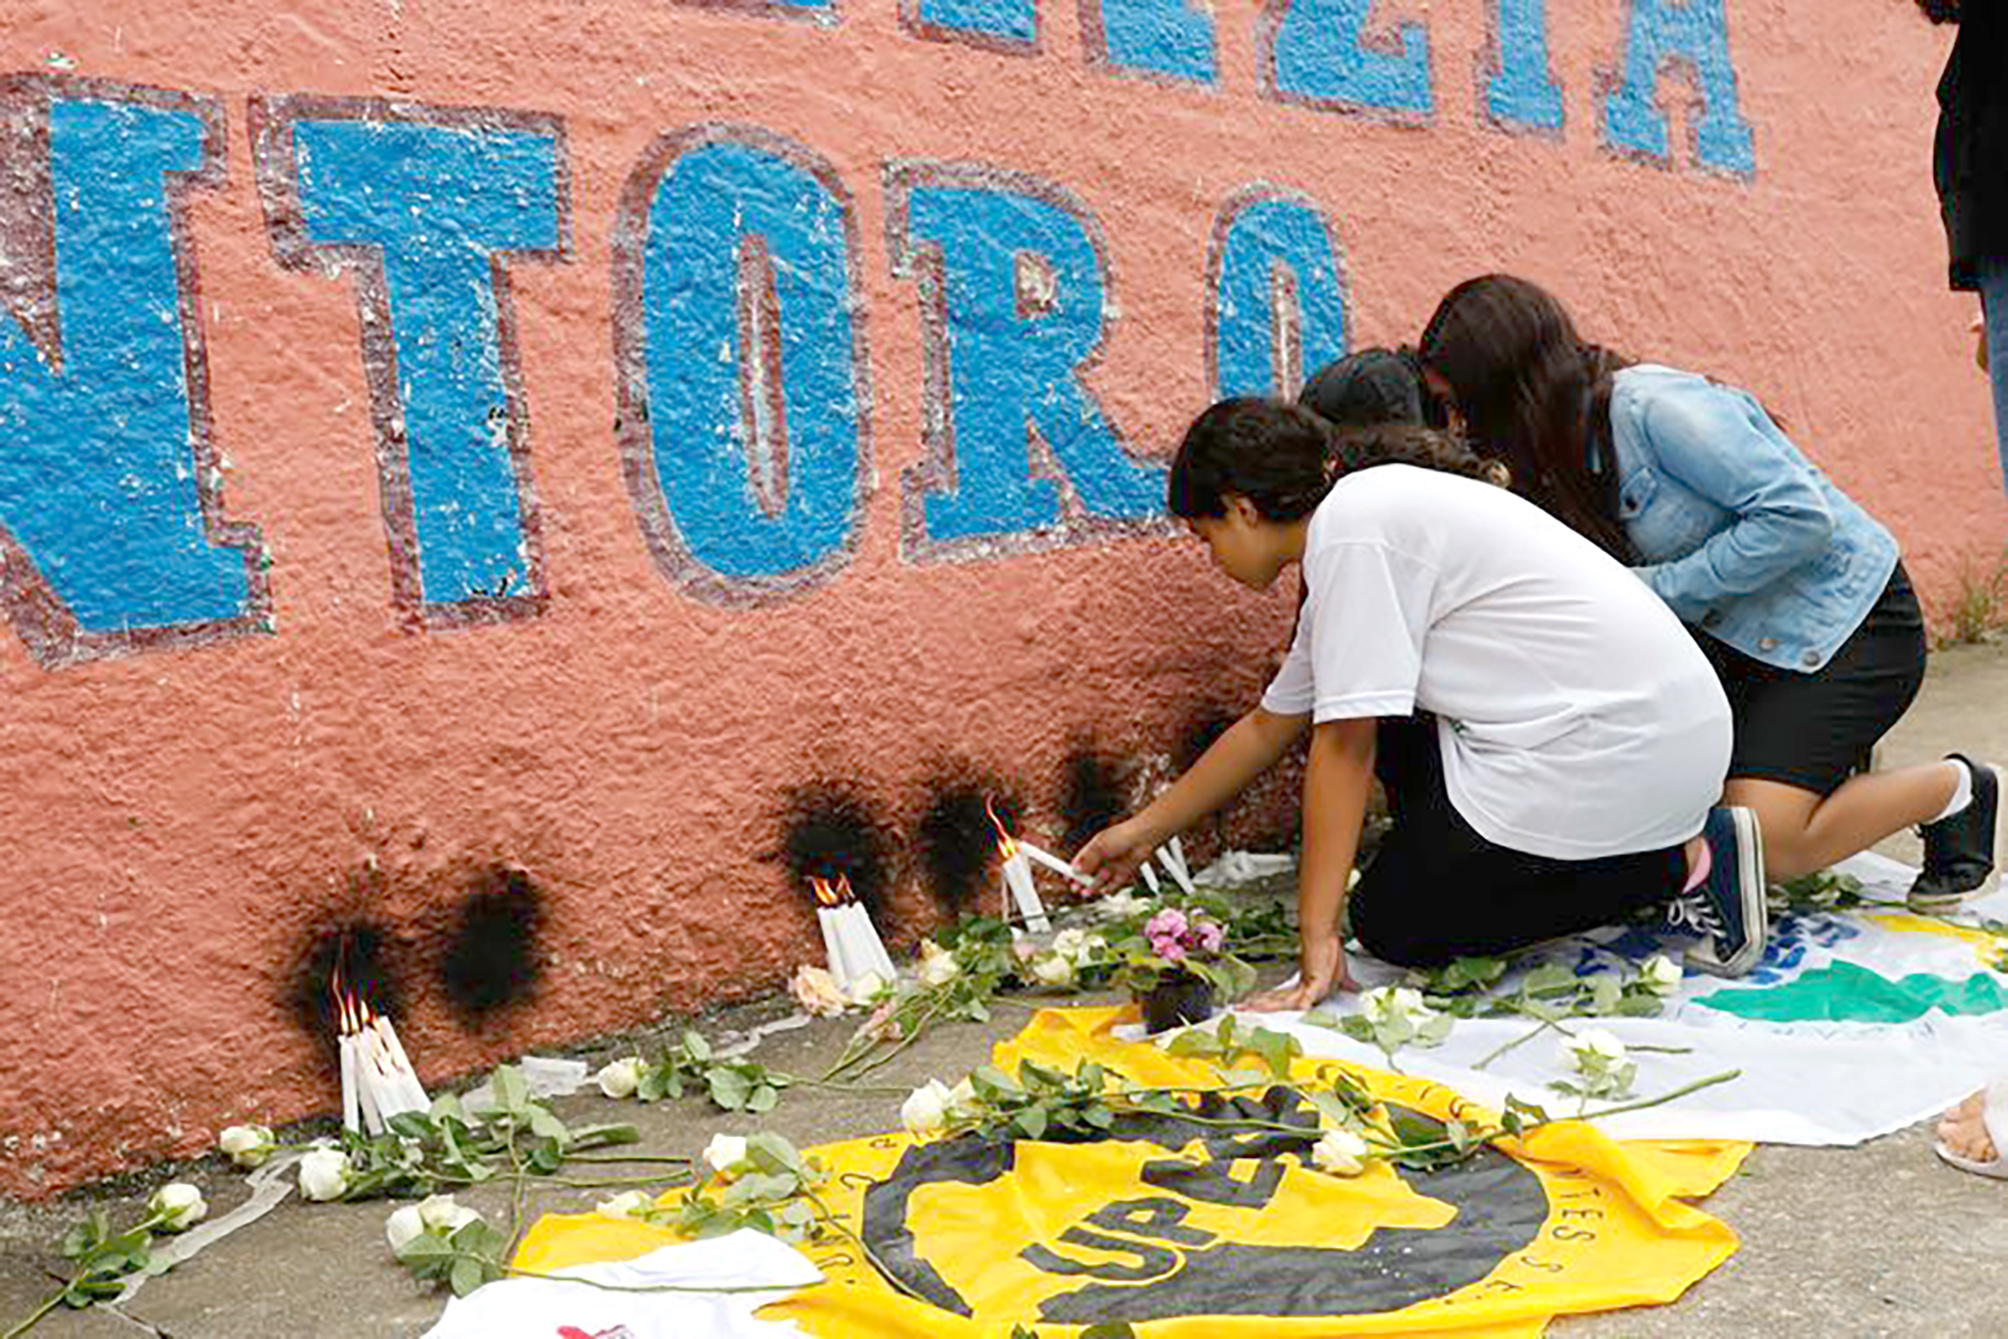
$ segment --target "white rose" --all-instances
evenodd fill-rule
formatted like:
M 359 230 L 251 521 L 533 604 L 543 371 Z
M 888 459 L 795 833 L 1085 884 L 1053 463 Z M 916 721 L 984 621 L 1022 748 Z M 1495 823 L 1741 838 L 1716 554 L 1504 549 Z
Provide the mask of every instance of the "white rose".
M 918 977 L 927 986 L 941 986 L 956 978 L 960 973 L 961 969 L 953 954 L 943 949 L 931 940 L 925 940 L 921 943 Z
M 1565 1049 L 1578 1069 L 1587 1069 L 1598 1063 L 1608 1067 L 1624 1060 L 1626 1056 L 1626 1047 L 1616 1036 L 1606 1030 L 1593 1028 L 1581 1031 L 1566 1041 Z
M 1055 937 L 1051 947 L 1053 952 L 1070 959 L 1077 959 L 1084 950 L 1087 939 L 1086 931 L 1076 928 L 1070 928 L 1060 931 Z
M 276 1146 L 276 1140 L 268 1128 L 256 1125 L 226 1127 L 218 1136 L 218 1148 L 229 1157 L 235 1166 L 248 1169 L 256 1168 L 268 1160 Z
M 644 1062 L 637 1056 L 629 1056 L 609 1063 L 600 1069 L 595 1077 L 596 1084 L 606 1097 L 617 1100 L 633 1096 L 637 1091 L 644 1072 Z
M 937 1079 L 930 1079 L 926 1084 L 915 1089 L 902 1104 L 900 1114 L 905 1128 L 916 1137 L 925 1137 L 940 1131 L 947 1122 L 952 1102 L 952 1091 Z
M 1640 978 L 1654 995 L 1669 996 L 1679 988 L 1684 975 L 1683 968 L 1663 954 L 1655 954 L 1644 962 L 1639 969 Z
M 1364 1170 L 1370 1154 L 1369 1144 L 1357 1134 L 1349 1130 L 1335 1129 L 1327 1132 L 1312 1149 L 1312 1161 L 1317 1168 L 1330 1174 L 1343 1177 L 1359 1176 Z
M 740 1136 L 719 1134 L 712 1137 L 701 1156 L 718 1173 L 729 1176 L 746 1161 L 748 1154 L 747 1140 Z
M 833 1017 L 843 1013 L 849 1002 L 832 974 L 825 969 L 806 964 L 799 968 L 790 983 L 790 990 L 805 1012 L 815 1017 Z
M 386 1219 L 385 1228 L 386 1238 L 394 1255 L 401 1255 L 407 1245 L 425 1232 L 425 1226 L 417 1205 L 404 1205 L 393 1211 Z
M 168 1231 L 178 1232 L 192 1226 L 206 1216 L 208 1207 L 198 1188 L 186 1183 L 169 1183 L 153 1193 L 148 1202 L 148 1213 L 163 1218 L 161 1226 Z
M 965 1076 L 949 1093 L 949 1106 L 950 1114 L 958 1119 L 975 1115 L 981 1104 L 981 1099 L 977 1094 L 969 1077 Z
M 1058 953 L 1050 953 L 1035 959 L 1031 967 L 1033 976 L 1042 984 L 1050 987 L 1065 988 L 1073 984 L 1075 976 L 1075 966 L 1072 960 Z
M 874 971 L 868 970 L 853 982 L 848 993 L 850 1003 L 864 1005 L 874 1002 L 887 988 L 887 983 L 881 975 Z
M 423 1200 L 416 1207 L 424 1227 L 445 1236 L 449 1236 L 463 1226 L 480 1218 L 480 1214 L 474 1209 L 458 1205 L 451 1195 L 434 1195 Z
M 600 1216 L 615 1219 L 640 1218 L 653 1207 L 654 1201 L 645 1191 L 629 1190 L 597 1203 L 594 1210 Z
M 348 1188 L 351 1174 L 351 1165 L 345 1153 L 333 1148 L 316 1148 L 306 1153 L 301 1159 L 298 1170 L 298 1182 L 302 1195 L 310 1201 L 325 1202 L 339 1198 Z
M 1139 897 L 1126 890 L 1104 897 L 1094 904 L 1095 912 L 1100 918 L 1110 920 L 1127 919 L 1145 914 L 1151 908 L 1149 900 Z

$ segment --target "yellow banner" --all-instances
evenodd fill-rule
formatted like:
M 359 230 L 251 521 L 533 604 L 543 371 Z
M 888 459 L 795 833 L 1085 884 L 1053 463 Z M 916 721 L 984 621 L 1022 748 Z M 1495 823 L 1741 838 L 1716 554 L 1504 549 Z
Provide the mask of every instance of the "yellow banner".
M 988 1142 L 969 1136 L 921 1143 L 899 1133 L 813 1149 L 832 1174 L 825 1198 L 901 1287 L 842 1248 L 812 1249 L 831 1281 L 760 1312 L 829 1339 L 940 1339 L 1008 1335 L 1016 1324 L 1063 1336 L 1090 1322 L 1130 1321 L 1146 1339 L 1256 1339 L 1350 1335 L 1535 1336 L 1551 1316 L 1672 1300 L 1736 1250 L 1732 1230 L 1681 1200 L 1706 1194 L 1735 1171 L 1749 1144 L 1616 1144 L 1583 1122 L 1557 1123 L 1442 1171 L 1416 1172 L 1377 1164 L 1357 1179 L 1334 1178 L 1309 1166 L 1315 1113 L 1283 1084 L 1258 1097 L 1195 1105 L 1188 1116 L 1123 1115 L 1105 1140 Z M 1068 1071 L 1089 1058 L 1147 1085 L 1202 1085 L 1215 1080 L 1211 1067 L 1111 1035 L 1124 1010 L 1042 1010 L 1019 1036 L 996 1047 L 994 1064 L 1011 1072 L 1025 1059 Z M 669 1231 L 596 1215 L 544 1217 L 527 1236 L 515 1263 L 536 1270 L 640 1255 L 676 1239 Z M 1483 1123 L 1493 1116 L 1437 1084 L 1346 1066 L 1379 1100 L 1435 1118 Z M 1210 1123 L 1242 1113 L 1306 1130 L 1236 1130 Z M 1337 1062 L 1300 1060 L 1294 1077 L 1309 1082 Z

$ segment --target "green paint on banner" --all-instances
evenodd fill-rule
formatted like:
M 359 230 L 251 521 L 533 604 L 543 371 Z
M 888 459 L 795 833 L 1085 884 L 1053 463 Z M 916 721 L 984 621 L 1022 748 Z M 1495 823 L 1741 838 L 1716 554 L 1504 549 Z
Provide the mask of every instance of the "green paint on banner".
M 1894 980 L 1852 963 L 1840 962 L 1807 971 L 1787 984 L 1772 987 L 1724 989 L 1698 998 L 1696 1002 L 1746 1019 L 1789 1022 L 1806 1021 L 1835 1021 L 1893 1023 L 1914 1021 L 1935 1007 L 1950 1015 L 1984 1014 L 2008 1009 L 2008 995 L 1991 975 L 1977 972 L 1962 982 L 1919 972 Z

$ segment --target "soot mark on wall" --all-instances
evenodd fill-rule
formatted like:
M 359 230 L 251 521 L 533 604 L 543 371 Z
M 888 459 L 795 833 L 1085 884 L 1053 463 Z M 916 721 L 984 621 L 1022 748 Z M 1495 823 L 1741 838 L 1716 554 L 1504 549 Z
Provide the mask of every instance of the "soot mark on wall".
M 931 892 L 943 908 L 956 915 L 983 910 L 980 899 L 996 868 L 998 836 L 986 808 L 986 800 L 994 800 L 998 814 L 1013 833 L 1022 833 L 1022 804 L 999 784 L 981 781 L 964 773 L 941 773 L 925 784 L 930 801 L 917 826 L 916 844 Z
M 477 1022 L 498 1009 L 526 1000 L 533 994 L 544 963 L 539 941 L 546 918 L 543 893 L 523 870 L 496 865 L 478 874 L 459 908 L 439 965 L 439 981 L 449 1003 L 466 1022 Z
M 1233 725 L 1236 718 L 1217 705 L 1208 704 L 1199 708 L 1186 722 L 1182 728 L 1176 753 L 1178 771 L 1181 775 L 1195 764 L 1209 746 Z
M 891 857 L 890 825 L 874 800 L 854 789 L 836 783 L 815 783 L 790 790 L 782 800 L 780 845 L 772 855 L 784 865 L 792 884 L 809 900 L 809 878 L 847 877 L 853 890 L 884 931 L 888 927 L 882 917 L 889 885 Z
M 312 931 L 298 953 L 289 998 L 291 1010 L 302 1029 L 334 1051 L 336 1031 L 333 989 L 336 974 L 375 1011 L 398 1019 L 404 1017 L 404 990 L 399 961 L 408 958 L 407 946 L 382 924 L 366 920 L 347 920 Z
M 1109 756 L 1084 746 L 1074 749 L 1066 759 L 1061 811 L 1066 826 L 1064 832 L 1065 854 L 1070 856 L 1102 829 L 1122 818 L 1127 807 L 1126 780 L 1123 769 Z

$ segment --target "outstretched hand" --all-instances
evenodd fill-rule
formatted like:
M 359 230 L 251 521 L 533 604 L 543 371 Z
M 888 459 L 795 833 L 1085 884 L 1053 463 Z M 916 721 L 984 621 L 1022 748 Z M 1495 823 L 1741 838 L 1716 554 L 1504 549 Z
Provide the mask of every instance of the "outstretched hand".
M 1158 840 L 1137 818 L 1131 818 L 1100 831 L 1074 855 L 1072 862 L 1077 869 L 1093 879 L 1090 890 L 1096 896 L 1107 895 L 1132 883 L 1141 867 L 1156 847 Z
M 1356 990 L 1359 986 L 1350 978 L 1343 943 L 1334 931 L 1305 940 L 1301 953 L 1299 979 L 1296 985 L 1280 987 L 1253 996 L 1240 1007 L 1253 1012 L 1305 1011 L 1315 1007 L 1337 989 Z

